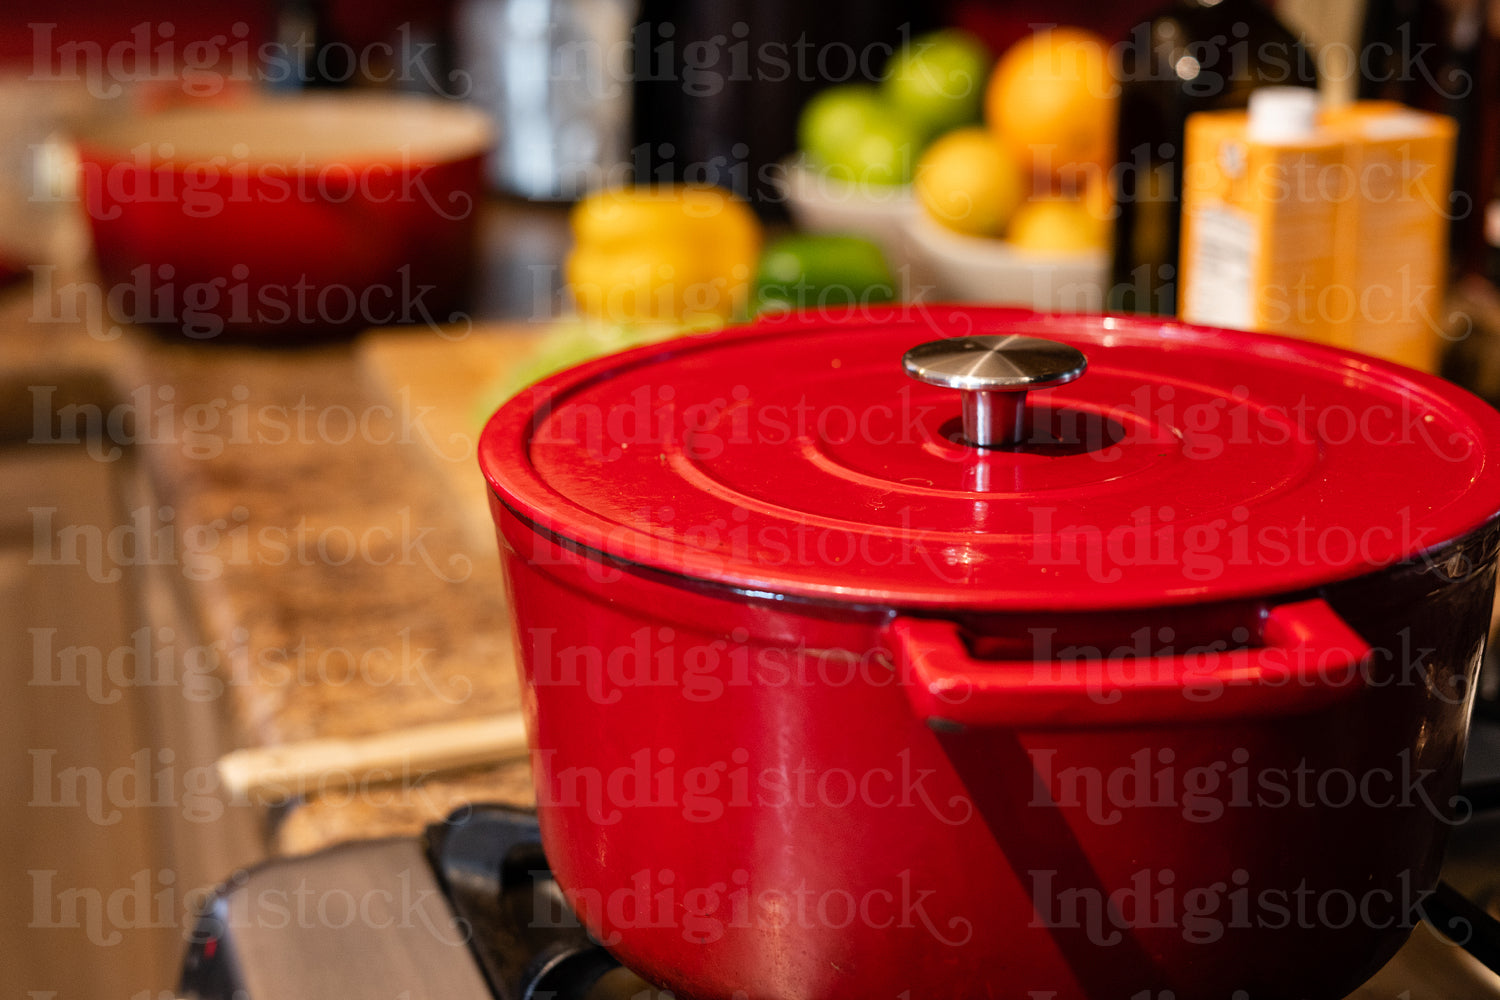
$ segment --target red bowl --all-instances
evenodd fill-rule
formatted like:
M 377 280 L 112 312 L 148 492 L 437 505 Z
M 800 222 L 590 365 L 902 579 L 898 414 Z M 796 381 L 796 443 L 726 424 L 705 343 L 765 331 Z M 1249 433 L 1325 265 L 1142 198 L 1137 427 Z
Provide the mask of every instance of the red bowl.
M 264 98 L 229 106 L 185 107 L 113 120 L 80 137 L 81 193 L 95 241 L 103 310 L 111 320 L 166 325 L 193 337 L 334 334 L 394 323 L 442 324 L 460 321 L 472 272 L 485 152 L 492 142 L 489 121 L 479 110 L 453 101 L 402 96 L 335 94 Z

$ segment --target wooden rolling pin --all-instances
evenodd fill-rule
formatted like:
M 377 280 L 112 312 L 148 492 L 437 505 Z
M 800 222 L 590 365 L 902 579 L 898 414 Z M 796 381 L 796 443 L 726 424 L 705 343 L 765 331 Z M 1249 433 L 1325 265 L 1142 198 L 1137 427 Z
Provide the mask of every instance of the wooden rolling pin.
M 524 725 L 519 711 L 504 715 L 411 727 L 365 737 L 312 739 L 283 745 L 238 749 L 217 760 L 217 772 L 232 800 L 271 803 L 368 785 L 394 783 L 412 784 L 437 772 L 522 758 L 528 753 Z

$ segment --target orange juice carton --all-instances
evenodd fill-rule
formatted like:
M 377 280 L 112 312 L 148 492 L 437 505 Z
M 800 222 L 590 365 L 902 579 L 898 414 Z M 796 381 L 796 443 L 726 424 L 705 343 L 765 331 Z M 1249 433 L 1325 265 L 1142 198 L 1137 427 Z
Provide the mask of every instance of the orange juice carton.
M 1337 110 L 1319 111 L 1314 91 L 1297 88 L 1265 88 L 1252 94 L 1249 111 L 1200 113 L 1188 119 L 1185 144 L 1179 314 L 1189 322 L 1286 334 L 1368 353 L 1428 371 L 1435 370 L 1442 341 L 1439 311 L 1444 290 L 1455 126 L 1451 119 L 1387 102 L 1360 102 Z

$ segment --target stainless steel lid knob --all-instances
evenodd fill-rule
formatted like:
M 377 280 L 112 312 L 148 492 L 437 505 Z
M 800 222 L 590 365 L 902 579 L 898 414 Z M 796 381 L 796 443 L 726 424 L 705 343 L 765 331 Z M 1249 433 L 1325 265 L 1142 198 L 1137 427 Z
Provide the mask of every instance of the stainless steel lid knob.
M 963 436 L 968 443 L 980 447 L 1000 447 L 1018 443 L 1023 433 L 1024 400 L 1028 390 L 1064 385 L 1085 373 L 1088 359 L 1073 346 L 1041 338 L 1017 335 L 978 335 L 931 341 L 908 350 L 902 359 L 905 372 L 921 382 L 960 390 L 962 394 Z

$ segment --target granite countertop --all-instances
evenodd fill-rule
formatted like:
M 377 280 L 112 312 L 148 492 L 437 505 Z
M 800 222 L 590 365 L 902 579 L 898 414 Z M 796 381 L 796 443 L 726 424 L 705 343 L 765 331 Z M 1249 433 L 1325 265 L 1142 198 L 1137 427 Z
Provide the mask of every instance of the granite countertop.
M 149 331 L 116 325 L 82 307 L 67 282 L 89 276 L 57 273 L 0 289 L 0 404 L 11 438 L 23 433 L 29 446 L 77 439 L 57 416 L 74 403 L 106 430 L 97 457 L 110 461 L 115 444 L 128 446 L 149 480 L 154 502 L 136 510 L 154 532 L 169 528 L 173 551 L 152 560 L 178 587 L 225 684 L 224 713 L 230 744 L 239 747 L 290 747 L 311 739 L 366 736 L 450 721 L 514 714 L 519 705 L 509 621 L 473 443 L 482 417 L 477 407 L 508 359 L 524 356 L 537 327 L 477 327 L 467 331 L 378 332 L 344 343 L 277 349 L 175 340 Z M 530 802 L 532 793 L 524 760 L 447 775 L 413 771 L 379 793 L 319 786 L 279 813 L 272 850 L 300 852 L 343 838 L 413 831 L 472 799 Z

